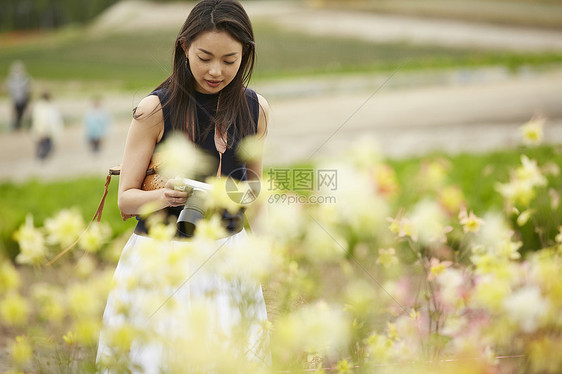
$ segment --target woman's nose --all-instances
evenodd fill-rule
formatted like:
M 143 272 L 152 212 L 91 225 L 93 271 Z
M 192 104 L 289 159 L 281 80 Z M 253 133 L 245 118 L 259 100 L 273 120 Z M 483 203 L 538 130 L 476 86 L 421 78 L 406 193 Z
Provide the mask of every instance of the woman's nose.
M 212 76 L 217 76 L 217 77 L 221 75 L 221 69 L 220 62 L 213 62 L 210 67 L 209 74 Z

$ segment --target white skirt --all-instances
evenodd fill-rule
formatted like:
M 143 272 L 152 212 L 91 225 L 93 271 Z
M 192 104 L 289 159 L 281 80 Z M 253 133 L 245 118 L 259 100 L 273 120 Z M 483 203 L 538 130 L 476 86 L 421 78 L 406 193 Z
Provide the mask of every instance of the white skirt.
M 182 372 L 226 372 L 235 365 L 240 369 L 242 365 L 269 365 L 270 361 L 266 308 L 261 286 L 256 282 L 219 271 L 222 257 L 228 254 L 229 248 L 246 243 L 247 233 L 243 230 L 237 234 L 215 241 L 208 241 L 200 246 L 192 242 L 170 241 L 162 242 L 143 236 L 133 234 L 125 246 L 114 275 L 114 282 L 103 316 L 103 325 L 97 353 L 97 362 L 104 373 L 124 372 L 143 373 Z

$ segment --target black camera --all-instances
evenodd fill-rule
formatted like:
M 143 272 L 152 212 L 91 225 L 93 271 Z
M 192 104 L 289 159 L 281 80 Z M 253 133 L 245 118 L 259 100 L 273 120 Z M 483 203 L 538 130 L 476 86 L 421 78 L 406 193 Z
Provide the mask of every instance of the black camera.
M 197 222 L 201 219 L 205 217 L 207 208 L 206 201 L 208 195 L 209 185 L 198 181 L 188 179 L 184 179 L 186 188 L 188 195 L 186 202 L 177 219 L 177 229 L 180 235 L 187 237 L 193 236 Z

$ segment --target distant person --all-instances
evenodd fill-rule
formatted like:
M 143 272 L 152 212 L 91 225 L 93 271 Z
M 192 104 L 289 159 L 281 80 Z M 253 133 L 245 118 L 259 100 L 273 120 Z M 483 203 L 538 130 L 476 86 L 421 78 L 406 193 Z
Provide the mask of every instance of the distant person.
M 37 145 L 36 150 L 36 156 L 42 160 L 47 158 L 52 153 L 54 140 L 59 137 L 63 128 L 63 121 L 59 111 L 52 102 L 50 93 L 45 92 L 37 102 L 33 105 L 31 128 L 31 133 L 35 140 Z
M 14 113 L 12 127 L 13 130 L 19 130 L 22 126 L 22 120 L 24 112 L 29 103 L 31 88 L 31 79 L 25 69 L 25 65 L 20 61 L 16 61 L 12 63 L 9 74 L 6 80 L 6 85 L 13 103 Z
M 111 122 L 111 117 L 108 111 L 103 107 L 101 98 L 93 98 L 92 107 L 87 111 L 84 117 L 84 124 L 87 140 L 91 147 L 92 152 L 96 153 L 99 152 L 101 145 L 107 134 L 109 126 Z

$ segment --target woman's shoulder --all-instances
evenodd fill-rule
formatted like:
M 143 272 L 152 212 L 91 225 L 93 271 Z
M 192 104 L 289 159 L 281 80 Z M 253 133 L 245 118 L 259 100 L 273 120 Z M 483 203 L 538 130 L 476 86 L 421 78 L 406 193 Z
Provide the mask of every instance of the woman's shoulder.
M 133 111 L 133 118 L 136 122 L 144 124 L 151 128 L 159 133 L 161 133 L 164 126 L 164 117 L 163 113 L 162 106 L 160 99 L 157 95 L 150 94 L 142 99 L 139 103 L 137 107 Z

